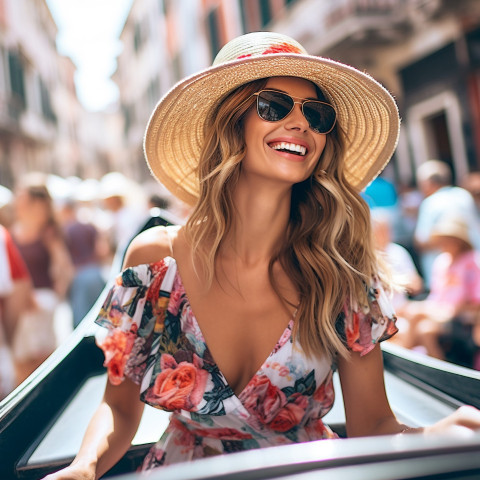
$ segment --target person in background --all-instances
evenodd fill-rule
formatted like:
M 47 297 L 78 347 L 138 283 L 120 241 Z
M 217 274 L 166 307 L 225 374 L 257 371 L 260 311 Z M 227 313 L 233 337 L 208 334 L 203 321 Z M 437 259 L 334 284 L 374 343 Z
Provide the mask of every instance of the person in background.
M 469 228 L 470 236 L 476 248 L 480 248 L 480 229 L 476 214 L 475 205 L 472 197 L 468 191 L 460 187 L 452 186 L 452 174 L 448 163 L 436 160 L 430 160 L 418 166 L 417 179 L 418 186 L 424 197 L 420 205 L 414 235 L 414 244 L 419 255 L 421 271 L 427 289 L 430 288 L 432 277 L 432 268 L 433 262 L 439 252 L 431 241 L 431 234 L 436 224 L 442 216 L 447 215 L 458 216 L 464 219 Z
M 410 296 L 417 296 L 423 292 L 423 281 L 408 250 L 402 246 L 392 241 L 392 224 L 393 220 L 390 212 L 387 212 L 382 209 L 375 209 L 371 211 L 372 219 L 372 230 L 375 245 L 387 263 L 392 273 L 395 282 L 401 289 L 394 294 L 392 301 L 392 305 L 396 311 L 404 306 Z
M 122 174 L 118 172 L 112 172 L 103 176 L 100 182 L 100 197 L 104 211 L 109 214 L 108 221 L 108 230 L 110 234 L 111 249 L 114 254 L 117 251 L 124 251 L 131 240 L 138 232 L 140 228 L 145 222 L 148 216 L 148 212 L 142 193 L 137 184 L 128 179 Z
M 11 229 L 12 237 L 29 271 L 33 284 L 36 309 L 22 314 L 17 327 L 13 344 L 13 350 L 19 376 L 19 380 L 23 380 L 51 354 L 57 346 L 57 342 L 54 324 L 55 313 L 61 299 L 65 299 L 74 274 L 74 268 L 59 224 L 56 219 L 52 199 L 46 185 L 44 175 L 35 173 L 27 176 L 15 193 L 14 205 L 15 219 Z
M 157 194 L 151 194 L 148 198 L 148 209 L 157 208 L 162 210 L 166 210 L 170 208 L 170 203 L 167 198 L 164 197 Z
M 478 219 L 480 222 L 480 171 L 475 171 L 467 174 L 462 181 L 462 187 L 466 189 L 472 196 L 474 200 Z
M 9 189 L 0 184 L 0 224 L 9 229 L 13 221 L 13 192 Z
M 59 215 L 65 240 L 67 246 L 75 268 L 75 273 L 68 293 L 68 297 L 73 316 L 73 325 L 75 329 L 94 304 L 106 284 L 103 274 L 103 260 L 108 254 L 108 243 L 100 234 L 93 224 L 81 221 L 77 218 L 76 205 L 72 198 L 64 202 L 59 211 Z
M 362 194 L 364 199 L 371 209 L 379 208 L 390 209 L 394 210 L 397 206 L 398 202 L 398 195 L 395 186 L 392 181 L 389 180 L 380 175 L 369 184 Z
M 398 215 L 396 219 L 396 228 L 395 242 L 406 248 L 412 257 L 417 269 L 419 268 L 419 258 L 414 243 L 414 234 L 418 219 L 418 213 L 420 205 L 424 197 L 415 184 L 412 180 L 412 182 L 400 184 L 398 188 Z
M 380 209 L 374 209 L 371 211 L 372 221 L 372 230 L 374 242 L 376 247 L 387 264 L 391 271 L 392 278 L 397 286 L 396 290 L 392 291 L 391 303 L 397 315 L 397 320 L 396 324 L 399 331 L 390 341 L 397 343 L 402 344 L 402 338 L 408 330 L 408 324 L 404 318 L 397 313 L 408 303 L 410 297 L 420 295 L 423 291 L 423 281 L 408 250 L 403 246 L 392 241 L 392 223 L 393 221 L 391 212 Z
M 372 244 L 369 209 L 359 192 L 378 175 L 393 153 L 399 134 L 399 115 L 392 96 L 370 76 L 333 60 L 311 56 L 292 38 L 271 32 L 256 32 L 233 39 L 218 53 L 213 67 L 181 81 L 158 104 L 146 130 L 145 147 L 147 162 L 157 180 L 194 207 L 185 227 L 154 227 L 134 238 L 127 251 L 123 270 L 108 294 L 96 322 L 107 328 L 99 343 L 104 351 L 109 378 L 102 401 L 90 423 L 77 456 L 69 467 L 46 478 L 57 480 L 71 478 L 99 478 L 127 452 L 142 416 L 144 402 L 170 412 L 170 426 L 146 456 L 142 468 L 146 470 L 214 455 L 338 437 L 321 419 L 334 403 L 333 371 L 339 369 L 348 436 L 462 431 L 468 434 L 480 427 L 480 411 L 466 406 L 436 424 L 416 430 L 396 420 L 386 397 L 380 343 L 396 333 L 395 318 L 385 292 L 386 279 Z
M 465 324 L 469 325 L 469 338 L 479 337 L 480 321 L 480 253 L 473 248 L 470 237 L 468 226 L 462 218 L 449 214 L 440 219 L 432 230 L 430 242 L 441 252 L 436 258 L 433 265 L 431 287 L 429 295 L 423 301 L 411 301 L 405 307 L 398 311 L 399 315 L 403 316 L 408 320 L 409 326 L 408 335 L 403 336 L 405 348 L 422 347 L 428 355 L 443 359 L 445 355 L 439 340 L 446 330 L 451 328 L 452 319 L 460 319 Z
M 12 353 L 12 345 L 16 327 L 21 314 L 29 310 L 35 309 L 32 285 L 28 271 L 8 231 L 4 226 L 0 224 L 0 400 L 6 396 L 18 383 L 16 370 Z

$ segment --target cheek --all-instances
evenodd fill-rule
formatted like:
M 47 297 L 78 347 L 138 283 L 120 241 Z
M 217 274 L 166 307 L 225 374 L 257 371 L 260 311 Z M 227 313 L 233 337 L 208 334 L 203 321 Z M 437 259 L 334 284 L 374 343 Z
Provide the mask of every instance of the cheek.
M 256 113 L 256 112 L 252 107 L 244 117 L 243 125 L 244 139 L 247 146 L 253 143 L 255 139 L 258 135 L 259 129 L 266 123 L 260 119 Z
M 326 147 L 327 137 L 326 135 L 316 135 L 315 142 L 316 150 L 318 153 L 318 160 Z
M 250 156 L 262 150 L 263 146 L 263 140 L 267 132 L 265 130 L 268 124 L 260 119 L 256 113 L 256 111 L 252 109 L 246 115 L 244 119 L 243 130 L 244 134 L 245 150 L 246 157 L 245 160 Z
M 315 139 L 315 153 L 316 153 L 315 157 L 312 161 L 311 171 L 310 174 L 314 171 L 316 167 L 321 160 L 321 157 L 324 152 L 326 145 L 326 137 L 325 135 L 321 135 L 318 139 Z

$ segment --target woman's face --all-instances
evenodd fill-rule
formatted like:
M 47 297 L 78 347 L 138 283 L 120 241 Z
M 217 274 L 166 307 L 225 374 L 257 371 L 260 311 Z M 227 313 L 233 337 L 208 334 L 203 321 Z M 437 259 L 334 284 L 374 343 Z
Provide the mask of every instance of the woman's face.
M 255 106 L 246 114 L 244 126 L 246 149 L 246 155 L 242 165 L 242 172 L 290 184 L 298 183 L 308 178 L 312 173 L 326 144 L 326 135 L 316 133 L 310 129 L 307 121 L 302 113 L 300 104 L 295 104 L 293 110 L 282 120 L 275 122 L 267 122 L 259 117 Z M 304 79 L 293 77 L 274 77 L 269 80 L 264 88 L 277 90 L 295 97 L 295 101 L 302 101 L 299 99 L 318 99 L 314 84 Z
M 22 189 L 16 192 L 14 205 L 16 218 L 21 219 L 32 218 L 38 221 L 40 220 L 45 221 L 47 217 L 48 209 L 47 203 L 45 199 L 35 197 L 29 194 L 28 190 Z

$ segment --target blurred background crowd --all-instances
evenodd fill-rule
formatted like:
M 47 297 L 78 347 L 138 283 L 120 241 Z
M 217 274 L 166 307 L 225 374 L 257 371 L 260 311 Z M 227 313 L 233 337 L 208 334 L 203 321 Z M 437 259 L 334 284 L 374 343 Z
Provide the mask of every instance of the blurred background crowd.
M 36 369 L 78 325 L 94 304 L 111 275 L 112 262 L 117 252 L 123 253 L 129 242 L 153 213 L 166 219 L 171 223 L 183 223 L 186 212 L 185 207 L 152 188 L 151 192 L 117 172 L 108 173 L 98 181 L 94 179 L 81 180 L 77 177 L 63 178 L 38 172 L 32 172 L 24 176 L 13 191 L 0 184 L 0 397 L 4 396 Z
M 398 288 L 392 295 L 401 332 L 391 341 L 423 353 L 480 370 L 480 259 L 480 1 L 474 0 L 165 0 L 0 0 L 0 399 L 29 374 L 77 326 L 108 280 L 114 253 L 122 249 L 148 216 L 151 206 L 159 207 L 183 223 L 189 211 L 152 180 L 143 157 L 142 142 L 146 123 L 157 101 L 177 80 L 209 66 L 221 46 L 242 33 L 267 29 L 294 37 L 312 54 L 333 58 L 369 73 L 391 91 L 398 103 L 402 124 L 398 148 L 383 174 L 362 193 L 371 208 L 375 239 L 385 261 L 393 266 L 392 279 Z M 115 17 L 113 59 L 94 64 L 93 73 L 106 72 L 118 95 L 113 97 L 104 93 L 97 76 L 92 83 L 97 102 L 87 104 L 82 72 L 86 63 L 107 49 L 102 37 Z M 64 39 L 75 30 L 77 44 L 88 51 L 85 59 L 66 51 Z

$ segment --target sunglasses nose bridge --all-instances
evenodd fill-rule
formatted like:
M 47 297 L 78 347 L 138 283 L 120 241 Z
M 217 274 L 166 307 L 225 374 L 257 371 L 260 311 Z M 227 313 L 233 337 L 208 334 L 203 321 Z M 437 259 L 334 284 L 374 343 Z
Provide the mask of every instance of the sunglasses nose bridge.
M 301 122 L 306 124 L 306 128 L 308 128 L 309 124 L 309 123 L 305 115 L 303 108 L 305 101 L 295 101 L 292 97 L 293 104 L 291 109 L 288 115 L 298 119 L 300 119 Z M 299 106 L 298 110 L 295 109 L 295 105 Z
M 302 112 L 303 112 L 303 106 L 305 102 L 306 101 L 296 101 L 292 99 L 293 101 L 292 111 L 294 109 L 296 104 L 298 104 L 299 105 Z

